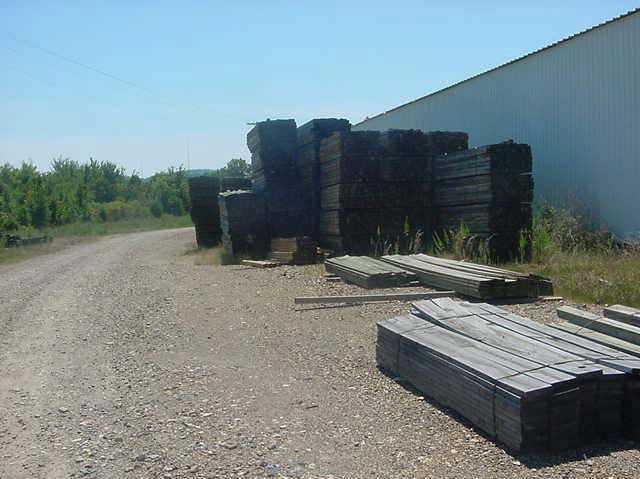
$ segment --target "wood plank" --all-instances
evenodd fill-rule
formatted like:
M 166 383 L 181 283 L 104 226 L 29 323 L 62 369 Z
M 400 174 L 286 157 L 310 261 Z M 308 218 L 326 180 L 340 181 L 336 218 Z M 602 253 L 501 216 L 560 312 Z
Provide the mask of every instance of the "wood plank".
M 640 309 L 639 309 L 617 304 L 604 308 L 604 316 L 608 318 L 620 321 L 636 326 L 640 326 Z
M 294 298 L 294 304 L 311 304 L 350 303 L 383 302 L 381 301 L 411 301 L 421 299 L 455 296 L 457 294 L 453 291 L 431 291 L 433 292 L 415 293 L 395 293 L 368 295 L 336 296 L 321 296 L 299 297 Z
M 602 318 L 594 314 L 567 306 L 564 306 L 557 309 L 557 313 L 560 318 L 565 319 L 574 324 L 606 334 L 640 346 L 640 327 L 635 326 L 618 321 L 606 318 Z
M 241 264 L 257 268 L 271 268 L 279 266 L 280 264 L 276 262 L 271 261 L 257 260 L 243 260 L 242 259 Z

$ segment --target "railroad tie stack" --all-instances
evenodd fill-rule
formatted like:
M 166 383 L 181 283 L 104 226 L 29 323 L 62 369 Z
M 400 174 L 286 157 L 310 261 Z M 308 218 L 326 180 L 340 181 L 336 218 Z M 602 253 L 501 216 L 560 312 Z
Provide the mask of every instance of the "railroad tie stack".
M 265 258 L 268 247 L 268 239 L 263 200 L 249 191 L 230 191 L 219 194 L 220 213 L 222 232 L 222 240 L 225 251 L 230 255 L 236 257 L 249 257 L 253 259 Z
M 196 239 L 199 247 L 212 247 L 220 243 L 221 233 L 220 218 L 218 200 L 218 195 L 220 187 L 220 183 L 218 177 L 208 176 L 189 178 L 188 183 L 191 205 L 190 214 L 196 230 Z
M 317 242 L 309 237 L 296 237 L 292 238 L 271 238 L 270 251 L 268 258 L 272 261 L 277 262 L 282 264 L 299 265 L 315 264 L 317 259 Z
M 374 131 L 350 132 L 338 132 L 322 141 L 320 149 L 320 214 L 319 231 L 321 245 L 338 252 L 353 254 L 368 254 L 374 241 L 393 242 L 404 234 L 411 235 L 420 231 L 430 236 L 433 216 L 431 194 L 432 158 L 439 154 L 456 151 L 467 147 L 468 136 L 464 133 L 452 132 L 425 133 L 415 130 L 392 130 L 383 133 Z
M 363 256 L 349 256 L 345 256 L 328 259 L 325 262 L 325 268 L 327 272 L 335 274 L 347 282 L 353 283 L 364 288 L 384 288 L 404 286 L 416 280 L 416 276 L 412 273 L 376 259 Z
M 640 359 L 526 319 L 491 305 L 480 303 L 457 303 L 449 299 L 415 302 L 411 315 L 382 321 L 378 325 L 377 361 L 381 367 L 407 380 L 426 395 L 455 410 L 487 434 L 514 451 L 559 450 L 621 435 L 623 428 L 632 435 L 638 432 L 637 414 L 632 405 L 637 398 L 640 369 Z
M 243 190 L 251 190 L 252 186 L 252 182 L 250 178 L 238 177 L 222 177 L 221 181 L 220 192 L 232 191 Z
M 278 237 L 290 237 L 308 235 L 311 228 L 310 217 L 306 203 L 302 200 L 305 196 L 302 186 L 300 174 L 296 160 L 297 137 L 295 120 L 268 120 L 257 123 L 247 136 L 248 147 L 251 152 L 253 177 L 252 191 L 263 198 L 266 206 L 268 224 L 271 236 Z
M 299 166 L 305 201 L 311 218 L 311 237 L 317 240 L 319 237 L 320 207 L 320 149 L 321 141 L 337 131 L 349 132 L 351 126 L 348 120 L 331 118 L 314 119 L 297 128 L 297 162 Z
M 414 255 L 387 255 L 380 258 L 385 262 L 414 273 L 424 285 L 438 289 L 453 290 L 463 295 L 481 299 L 532 297 L 553 294 L 553 286 L 549 280 L 535 275 L 529 275 L 489 266 L 435 257 L 423 254 Z
M 529 145 L 507 142 L 440 156 L 434 160 L 434 201 L 438 211 L 438 230 L 457 230 L 463 223 L 475 238 L 483 241 L 493 257 L 500 259 L 510 259 L 516 254 L 521 231 L 532 229 L 532 216 L 531 205 L 533 198 L 532 157 Z

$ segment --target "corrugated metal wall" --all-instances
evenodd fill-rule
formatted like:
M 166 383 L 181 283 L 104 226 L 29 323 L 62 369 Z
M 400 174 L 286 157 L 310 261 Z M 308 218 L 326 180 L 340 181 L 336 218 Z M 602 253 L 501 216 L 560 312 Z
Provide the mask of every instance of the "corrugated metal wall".
M 470 133 L 470 143 L 475 146 L 503 141 L 509 138 L 532 145 L 537 199 L 551 201 L 557 204 L 568 201 L 571 205 L 587 207 L 601 223 L 621 235 L 640 231 L 640 11 L 580 35 L 547 49 L 465 82 L 356 125 L 353 130 L 385 130 L 391 128 L 414 128 L 426 131 L 441 130 L 461 130 Z

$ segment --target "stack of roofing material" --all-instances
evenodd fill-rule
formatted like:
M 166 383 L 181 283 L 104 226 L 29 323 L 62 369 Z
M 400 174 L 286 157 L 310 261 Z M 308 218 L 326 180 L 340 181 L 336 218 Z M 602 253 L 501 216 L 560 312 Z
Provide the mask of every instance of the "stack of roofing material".
M 320 149 L 321 141 L 337 131 L 350 132 L 351 125 L 347 119 L 325 118 L 321 119 L 314 119 L 297 128 L 297 160 L 300 170 L 303 189 L 309 213 L 311 217 L 311 236 L 315 239 L 319 239 L 320 203 Z
M 320 147 L 320 203 L 321 207 L 319 227 L 321 245 L 336 251 L 354 254 L 368 254 L 373 240 L 395 241 L 402 234 L 413 234 L 419 231 L 430 234 L 433 216 L 431 194 L 432 158 L 437 155 L 466 148 L 469 139 L 465 133 L 451 132 L 424 133 L 417 130 L 391 130 L 383 133 L 374 131 L 350 132 L 338 132 L 323 140 Z
M 222 177 L 221 182 L 220 191 L 223 192 L 228 191 L 247 190 L 251 190 L 252 186 L 252 182 L 250 178 L 238 177 Z
M 316 264 L 317 256 L 317 242 L 309 237 L 295 237 L 293 238 L 271 238 L 271 250 L 269 254 L 269 259 L 278 263 L 296 265 Z
M 534 275 L 529 275 L 489 266 L 435 257 L 422 254 L 415 255 L 388 255 L 381 258 L 385 262 L 414 273 L 424 285 L 440 289 L 453 290 L 464 295 L 481 299 L 502 298 L 534 297 L 553 294 L 553 286 L 550 280 Z
M 345 281 L 353 283 L 364 288 L 382 288 L 404 286 L 416 280 L 415 274 L 386 263 L 376 259 L 364 256 L 349 256 L 345 256 L 328 259 L 325 262 L 325 268 L 327 272 L 335 274 L 341 277 Z
M 218 196 L 220 184 L 218 177 L 206 176 L 189 178 L 188 182 L 191 204 L 190 214 L 196 230 L 196 239 L 199 247 L 213 247 L 219 243 L 221 234 L 219 209 L 218 204 Z
M 521 231 L 531 229 L 532 225 L 531 203 L 533 198 L 532 157 L 529 145 L 507 142 L 440 156 L 434 160 L 434 202 L 438 209 L 438 228 L 445 230 L 456 230 L 463 224 L 469 229 L 471 234 L 486 241 L 490 252 L 495 258 L 506 259 L 516 254 Z
M 604 312 L 607 317 L 603 318 L 595 314 L 568 306 L 564 306 L 557 309 L 558 316 L 568 321 L 552 324 L 555 328 L 578 335 L 640 357 L 640 324 L 639 317 L 635 315 L 640 311 L 620 305 L 614 305 L 613 307 L 605 308 Z M 616 316 L 625 320 L 614 319 L 610 316 Z
M 262 200 L 250 191 L 233 191 L 219 193 L 220 216 L 222 231 L 222 240 L 226 252 L 232 256 L 248 256 L 254 259 L 265 258 L 268 246 L 268 239 L 264 207 Z
M 561 332 L 487 304 L 455 303 L 449 300 L 434 300 L 414 303 L 414 315 L 380 322 L 378 326 L 377 360 L 380 366 L 406 379 L 423 392 L 457 411 L 485 432 L 515 450 L 544 449 L 562 449 L 603 437 L 614 437 L 620 434 L 624 422 L 635 413 L 629 405 L 637 398 L 640 360 L 589 341 Z M 637 420 L 626 423 L 631 432 L 638 433 Z
M 310 227 L 310 217 L 306 210 L 307 204 L 300 199 L 305 197 L 298 168 L 296 162 L 297 137 L 295 120 L 269 120 L 257 123 L 247 136 L 247 142 L 252 158 L 253 182 L 252 190 L 264 199 L 267 211 L 267 220 L 271 236 L 282 237 L 302 236 L 309 233 Z

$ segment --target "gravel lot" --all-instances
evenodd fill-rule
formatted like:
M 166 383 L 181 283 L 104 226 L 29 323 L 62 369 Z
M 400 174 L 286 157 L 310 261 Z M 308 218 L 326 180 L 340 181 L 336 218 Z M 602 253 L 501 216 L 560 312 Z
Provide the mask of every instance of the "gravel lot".
M 294 295 L 343 294 L 362 290 L 354 286 L 325 282 L 320 266 L 290 267 L 262 270 L 236 266 L 195 265 L 193 229 L 185 229 L 116 236 L 0 268 L 0 479 L 89 477 L 104 478 L 261 478 L 265 477 L 336 478 L 511 478 L 528 477 L 573 478 L 631 478 L 640 476 L 640 454 L 635 443 L 621 442 L 576 451 L 560 456 L 513 456 L 472 429 L 459 418 L 378 371 L 375 365 L 375 321 L 409 310 L 407 304 L 393 303 L 338 307 L 293 306 Z M 556 303 L 533 303 L 506 307 L 541 321 L 553 321 Z

